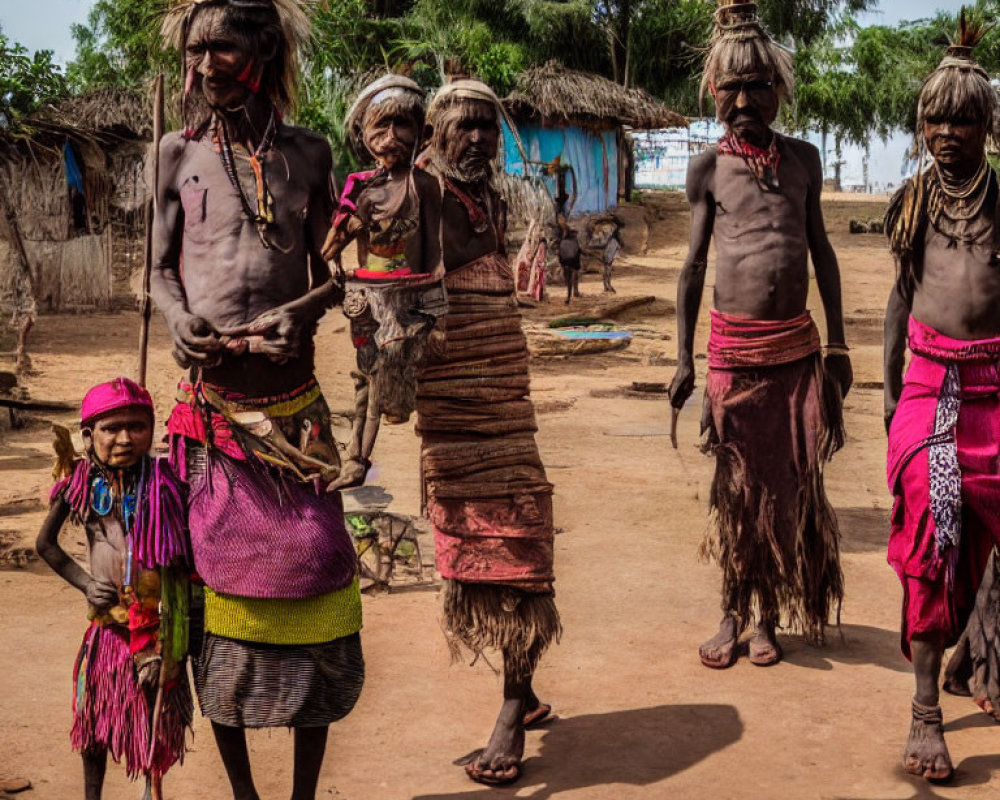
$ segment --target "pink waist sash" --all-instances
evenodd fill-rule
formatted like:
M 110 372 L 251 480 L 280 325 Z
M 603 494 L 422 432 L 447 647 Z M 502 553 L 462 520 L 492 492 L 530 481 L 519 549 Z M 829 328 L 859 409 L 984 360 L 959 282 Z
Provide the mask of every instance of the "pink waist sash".
M 756 320 L 734 316 L 714 309 L 711 312 L 711 330 L 708 348 L 708 364 L 711 369 L 732 369 L 773 366 L 792 363 L 817 353 L 821 345 L 819 333 L 808 311 L 788 320 Z

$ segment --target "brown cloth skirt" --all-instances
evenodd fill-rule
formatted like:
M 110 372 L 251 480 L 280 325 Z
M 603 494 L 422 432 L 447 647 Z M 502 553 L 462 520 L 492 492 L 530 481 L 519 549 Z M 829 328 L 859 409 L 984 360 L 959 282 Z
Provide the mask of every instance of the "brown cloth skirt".
M 494 252 L 451 272 L 444 278 L 450 307 L 428 347 L 428 356 L 418 376 L 417 406 L 426 510 L 434 528 L 438 570 L 446 580 L 445 626 L 453 646 L 463 645 L 478 654 L 488 647 L 502 650 L 509 674 L 529 675 L 546 646 L 560 635 L 560 624 L 553 598 L 553 557 L 552 486 L 548 481 L 533 437 L 538 428 L 529 394 L 528 352 L 515 296 L 513 272 L 503 256 Z

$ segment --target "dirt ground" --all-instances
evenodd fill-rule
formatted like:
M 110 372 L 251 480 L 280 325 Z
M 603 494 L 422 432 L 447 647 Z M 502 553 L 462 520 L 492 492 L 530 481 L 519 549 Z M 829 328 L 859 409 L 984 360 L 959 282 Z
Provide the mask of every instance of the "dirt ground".
M 781 636 L 787 659 L 772 669 L 759 669 L 742 659 L 730 671 L 710 672 L 700 665 L 696 649 L 718 624 L 720 572 L 696 557 L 705 529 L 711 462 L 698 453 L 697 403 L 680 416 L 680 449 L 669 446 L 669 404 L 616 391 L 636 381 L 667 382 L 672 373 L 675 286 L 687 243 L 687 212 L 681 195 L 646 195 L 657 217 L 644 255 L 630 253 L 615 269 L 618 298 L 654 294 L 659 300 L 622 320 L 637 333 L 632 347 L 618 353 L 533 361 L 533 396 L 540 409 L 540 449 L 556 489 L 558 603 L 566 626 L 563 642 L 546 655 L 535 686 L 559 717 L 528 736 L 524 779 L 514 788 L 492 790 L 472 785 L 451 761 L 484 744 L 500 702 L 500 682 L 487 664 L 451 665 L 438 623 L 439 599 L 434 586 L 366 597 L 363 639 L 369 677 L 356 711 L 332 729 L 319 797 L 329 800 L 470 800 L 488 796 L 576 800 L 587 798 L 839 799 L 980 798 L 996 796 L 1000 743 L 995 726 L 965 698 L 942 697 L 957 778 L 947 787 L 929 787 L 902 774 L 899 757 L 908 727 L 912 676 L 897 647 L 901 588 L 885 560 L 887 518 L 881 390 L 881 315 L 893 271 L 881 236 L 848 236 L 847 219 L 879 217 L 879 203 L 841 197 L 826 204 L 827 221 L 844 277 L 844 305 L 857 382 L 846 404 L 849 441 L 827 472 L 828 491 L 841 521 L 847 590 L 841 631 L 823 649 L 806 646 L 796 635 Z M 81 795 L 81 768 L 68 743 L 71 668 L 85 625 L 84 599 L 38 563 L 10 557 L 34 540 L 51 477 L 48 425 L 41 421 L 28 429 L 7 434 L 0 447 L 0 547 L 9 554 L 0 576 L 0 772 L 27 776 L 35 784 L 24 800 L 58 800 Z M 42 318 L 33 337 L 32 397 L 78 402 L 88 384 L 134 370 L 137 321 L 134 312 L 115 315 Z M 372 479 L 394 495 L 392 511 L 418 511 L 417 439 L 408 425 L 383 429 Z M 167 776 L 167 797 L 189 800 L 230 796 L 208 723 L 199 717 L 187 763 Z M 324 320 L 319 335 L 319 377 L 335 410 L 350 406 L 352 350 L 339 312 Z M 252 757 L 262 798 L 289 796 L 292 737 L 280 730 L 251 734 Z M 151 387 L 163 417 L 178 377 L 160 321 L 152 336 Z M 112 766 L 105 797 L 138 798 L 141 791 Z M 581 283 L 585 298 L 574 311 L 600 301 L 600 277 L 589 273 Z M 527 324 L 565 309 L 556 285 L 547 307 L 527 314 Z M 64 541 L 80 554 L 83 532 L 70 530 Z M 696 348 L 704 352 L 707 316 L 703 313 Z M 816 290 L 810 306 L 823 317 Z

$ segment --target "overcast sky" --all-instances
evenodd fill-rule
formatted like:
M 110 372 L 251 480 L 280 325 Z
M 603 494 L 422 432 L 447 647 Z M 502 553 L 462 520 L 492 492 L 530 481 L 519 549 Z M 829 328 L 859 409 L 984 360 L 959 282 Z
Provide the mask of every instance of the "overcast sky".
M 22 44 L 30 50 L 49 49 L 54 50 L 57 61 L 64 64 L 74 56 L 74 45 L 69 31 L 72 23 L 85 21 L 94 0 L 0 0 L 0 25 L 9 37 Z M 862 21 L 869 24 L 893 24 L 902 19 L 915 19 L 933 15 L 936 9 L 959 10 L 962 0 L 883 0 L 879 4 L 879 12 L 864 15 Z

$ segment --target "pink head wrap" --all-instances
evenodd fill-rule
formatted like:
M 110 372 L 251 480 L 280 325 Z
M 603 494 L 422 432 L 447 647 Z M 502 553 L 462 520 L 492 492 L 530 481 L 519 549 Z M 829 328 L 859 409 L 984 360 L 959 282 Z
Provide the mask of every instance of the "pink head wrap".
M 147 390 L 128 378 L 120 377 L 109 382 L 94 386 L 87 392 L 81 407 L 81 427 L 86 427 L 99 417 L 111 412 L 126 408 L 139 407 L 148 409 L 152 418 L 154 409 L 151 397 Z

